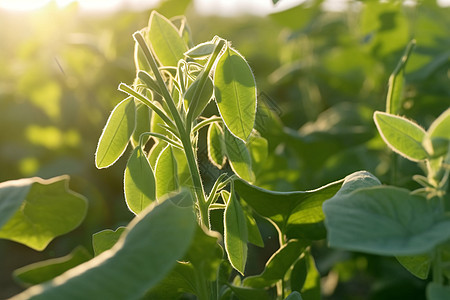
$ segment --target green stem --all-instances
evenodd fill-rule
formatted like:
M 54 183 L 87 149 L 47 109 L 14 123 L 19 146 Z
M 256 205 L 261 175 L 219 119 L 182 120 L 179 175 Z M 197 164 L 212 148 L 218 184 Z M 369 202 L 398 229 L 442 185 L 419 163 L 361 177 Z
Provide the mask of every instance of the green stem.
M 433 282 L 440 284 L 443 284 L 442 278 L 443 280 L 442 272 L 442 268 L 441 263 L 442 265 L 439 248 L 438 246 L 435 250 L 433 262 Z
M 192 143 L 190 139 L 190 132 L 185 127 L 169 91 L 162 77 L 155 59 L 143 37 L 140 32 L 136 32 L 133 36 L 137 43 L 138 42 L 146 57 L 155 76 L 156 81 L 170 111 L 174 120 L 179 133 L 181 142 L 183 146 L 194 187 L 194 191 L 197 198 L 197 203 L 199 210 L 200 218 L 203 225 L 209 228 L 209 217 L 205 194 L 198 167 L 196 158 L 194 154 Z
M 202 128 L 214 122 L 218 122 L 222 121 L 222 118 L 217 116 L 213 116 L 200 122 L 195 126 L 193 127 L 192 132 L 194 133 L 201 129 Z

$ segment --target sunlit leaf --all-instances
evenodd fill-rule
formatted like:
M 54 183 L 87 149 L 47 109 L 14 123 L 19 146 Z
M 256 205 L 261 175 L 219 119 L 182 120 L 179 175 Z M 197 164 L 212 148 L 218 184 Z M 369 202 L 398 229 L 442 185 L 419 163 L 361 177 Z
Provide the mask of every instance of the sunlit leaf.
M 215 122 L 209 126 L 207 134 L 207 138 L 208 156 L 210 162 L 215 166 L 220 169 L 222 168 L 225 163 L 226 157 L 223 149 L 222 148 L 224 144 L 224 134 L 221 127 Z
M 181 207 L 174 205 L 172 201 L 177 202 L 176 198 L 189 196 L 189 192 L 183 192 L 168 199 L 159 205 L 152 205 L 140 214 L 130 223 L 118 242 L 112 249 L 106 251 L 87 262 L 76 267 L 47 283 L 35 286 L 18 295 L 12 299 L 84 299 L 88 294 L 91 299 L 140 299 L 152 287 L 162 280 L 183 256 L 189 247 L 194 235 L 196 226 L 196 218 L 191 207 Z M 159 259 L 150 259 L 155 257 Z
M 206 74 L 200 73 L 196 80 L 192 83 L 184 94 L 184 98 L 187 103 L 189 109 L 188 114 L 192 115 L 192 120 L 196 119 L 202 112 L 212 97 L 213 95 L 213 83 L 210 77 Z
M 126 228 L 126 227 L 121 226 L 114 231 L 109 229 L 103 230 L 92 235 L 92 244 L 95 256 L 96 256 L 107 250 L 111 249 L 117 242 Z
M 216 45 L 213 42 L 209 41 L 210 42 L 201 43 L 190 49 L 185 53 L 185 55 L 195 59 L 203 59 L 208 56 L 212 54 L 214 50 Z
M 431 257 L 428 255 L 423 254 L 425 255 L 405 256 L 398 256 L 396 257 L 400 264 L 404 267 L 410 272 L 414 275 L 421 279 L 426 279 L 428 276 L 430 270 L 431 264 Z
M 179 188 L 178 174 L 177 163 L 171 146 L 167 146 L 160 154 L 157 160 L 155 169 L 156 189 L 156 194 L 158 198 L 170 192 L 175 191 Z
M 306 191 L 284 192 L 270 191 L 250 184 L 242 180 L 236 180 L 234 184 L 237 193 L 253 210 L 262 216 L 269 218 L 276 223 L 282 233 L 291 238 L 322 239 L 326 237 L 326 231 L 323 223 L 324 217 L 322 210 L 322 203 L 333 196 L 338 191 L 342 184 L 342 180 L 331 183 L 315 190 Z
M 151 111 L 148 106 L 144 104 L 140 101 L 136 106 L 136 127 L 132 135 L 131 142 L 134 148 L 138 146 L 139 142 L 140 135 L 145 132 L 149 132 L 150 130 L 150 123 Z M 143 142 L 148 141 L 149 137 L 145 137 Z
M 149 24 L 148 38 L 152 49 L 156 56 L 163 66 L 172 66 L 177 67 L 178 61 L 184 57 L 184 52 L 188 51 L 184 39 L 180 35 L 176 27 L 165 17 L 155 11 L 153 11 L 150 17 Z
M 230 262 L 234 268 L 242 274 L 244 274 L 245 267 L 247 259 L 247 250 L 248 234 L 246 221 L 244 213 L 233 191 L 230 194 L 224 214 L 224 232 L 225 248 Z
M 124 176 L 124 187 L 125 199 L 128 207 L 133 213 L 137 214 L 140 212 L 151 203 L 156 200 L 156 188 L 155 177 L 152 169 L 144 152 L 143 151 L 141 146 L 137 146 L 133 151 L 127 163 Z
M 422 144 L 426 134 L 425 130 L 415 123 L 403 117 L 389 114 L 377 111 L 374 115 L 375 123 L 380 134 L 384 141 L 392 150 L 405 157 L 413 161 L 418 161 L 427 158 L 427 153 Z
M 68 187 L 68 176 L 61 176 L 46 180 L 37 177 L 3 182 L 0 185 L 0 238 L 12 240 L 26 245 L 36 250 L 42 250 L 56 237 L 69 232 L 77 227 L 84 218 L 87 210 L 87 202 L 84 197 L 72 191 Z
M 227 47 L 225 51 L 219 59 L 215 68 L 214 77 L 215 95 L 218 108 L 222 118 L 225 124 L 232 134 L 245 141 L 247 140 L 254 126 L 256 111 L 256 83 L 252 71 L 244 58 L 234 49 Z
M 134 99 L 132 97 L 128 97 L 116 106 L 110 115 L 100 138 L 95 155 L 95 161 L 97 168 L 106 168 L 113 164 L 124 152 L 132 135 L 135 128 L 136 116 Z
M 80 246 L 76 248 L 69 254 L 63 257 L 55 258 L 31 264 L 15 270 L 13 274 L 16 279 L 27 285 L 32 285 L 39 284 L 52 279 L 60 275 L 66 271 L 79 265 L 91 259 L 92 255 L 83 247 Z
M 430 126 L 426 134 L 426 137 L 423 143 L 423 145 L 431 155 L 438 156 L 446 154 L 448 150 L 448 145 L 450 142 L 450 107 L 440 115 Z
M 246 145 L 242 140 L 237 138 L 230 133 L 227 129 L 225 129 L 224 136 L 224 142 L 222 145 L 223 149 L 224 149 L 229 162 L 232 169 L 239 177 L 249 182 L 253 182 L 255 178 L 252 169 L 252 162 L 251 157 Z

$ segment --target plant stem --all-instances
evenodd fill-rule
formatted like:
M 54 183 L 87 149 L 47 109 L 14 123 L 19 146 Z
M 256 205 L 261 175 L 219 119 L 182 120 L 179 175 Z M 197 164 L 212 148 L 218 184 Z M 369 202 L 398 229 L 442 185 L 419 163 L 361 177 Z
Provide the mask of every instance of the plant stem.
M 183 146 L 194 187 L 194 191 L 197 199 L 197 205 L 198 205 L 201 223 L 209 229 L 209 217 L 205 194 L 198 167 L 196 158 L 194 154 L 193 147 L 190 137 L 190 132 L 187 131 L 168 89 L 162 77 L 155 59 L 144 39 L 140 32 L 136 32 L 133 36 L 137 43 L 138 42 L 146 57 L 155 76 L 158 85 L 175 122 L 177 128 L 180 135 L 180 139 Z

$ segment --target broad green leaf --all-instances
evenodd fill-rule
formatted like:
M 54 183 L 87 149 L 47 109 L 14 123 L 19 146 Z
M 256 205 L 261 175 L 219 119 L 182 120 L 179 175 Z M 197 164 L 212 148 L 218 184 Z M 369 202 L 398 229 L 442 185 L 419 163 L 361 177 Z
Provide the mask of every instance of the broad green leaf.
M 224 149 L 229 162 L 232 169 L 236 175 L 245 180 L 249 182 L 253 182 L 255 178 L 252 169 L 252 162 L 250 154 L 245 143 L 241 139 L 237 138 L 230 133 L 227 129 L 225 129 L 224 136 L 224 142 L 222 145 L 222 149 Z
M 156 200 L 156 189 L 155 176 L 148 160 L 143 151 L 141 146 L 137 146 L 133 151 L 127 163 L 124 175 L 124 187 L 125 199 L 128 207 L 133 213 L 137 214 L 140 212 L 151 203 Z
M 206 74 L 202 72 L 196 79 L 189 87 L 186 91 L 184 95 L 184 99 L 187 103 L 188 110 L 188 114 L 192 116 L 192 120 L 195 120 L 202 112 L 211 99 L 213 95 L 213 83 L 210 77 Z
M 214 76 L 215 96 L 218 108 L 221 116 L 226 126 L 232 134 L 244 141 L 246 141 L 252 131 L 254 125 L 256 112 L 256 84 L 251 70 L 245 59 L 234 49 L 227 47 L 225 51 L 219 59 L 215 68 Z
M 439 156 L 444 155 L 448 150 L 448 145 L 450 142 L 450 107 L 440 115 L 430 126 L 427 132 L 426 138 L 424 142 L 424 146 L 430 154 Z
M 177 201 L 179 197 L 185 197 L 191 195 L 186 191 L 173 196 L 159 205 L 153 204 L 133 219 L 120 239 L 114 247 L 87 262 L 76 267 L 47 283 L 32 287 L 11 299 L 85 299 L 87 294 L 92 299 L 140 299 L 152 287 L 162 280 L 183 256 L 191 244 L 197 224 L 192 207 L 181 207 L 174 205 L 172 201 Z
M 406 256 L 398 256 L 396 257 L 400 264 L 404 267 L 410 272 L 414 275 L 421 279 L 427 279 L 429 272 L 431 264 L 431 257 L 428 255 L 422 254 L 424 255 Z
M 160 154 L 157 160 L 155 168 L 156 190 L 156 195 L 158 199 L 162 196 L 170 192 L 175 191 L 179 188 L 178 175 L 177 163 L 173 153 L 172 147 L 169 144 Z
M 257 289 L 245 287 L 242 287 L 234 285 L 229 285 L 230 288 L 235 295 L 236 295 L 237 299 L 242 300 L 252 299 L 265 300 L 270 300 L 271 298 L 268 294 L 264 289 Z
M 112 248 L 117 242 L 126 228 L 127 227 L 120 226 L 122 227 L 118 227 L 115 231 L 109 229 L 103 230 L 92 235 L 92 244 L 95 256 L 97 256 L 103 252 Z
M 249 242 L 259 247 L 264 247 L 264 242 L 261 236 L 261 234 L 255 219 L 254 218 L 249 210 L 245 208 L 243 208 L 245 213 L 244 214 L 246 218 L 247 227 L 248 235 L 248 242 Z
M 322 210 L 322 203 L 333 196 L 338 191 L 342 184 L 342 180 L 331 183 L 315 190 L 307 191 L 283 192 L 270 191 L 250 184 L 242 180 L 235 180 L 235 189 L 241 199 L 245 201 L 256 212 L 262 216 L 271 219 L 288 238 L 322 239 L 326 237 L 326 231 L 323 223 L 324 217 Z
M 177 67 L 178 61 L 184 57 L 184 52 L 188 51 L 184 40 L 180 35 L 177 28 L 165 17 L 155 11 L 152 11 L 149 22 L 148 38 L 152 49 L 160 63 L 164 66 L 170 66 Z
M 293 292 L 289 295 L 288 296 L 285 300 L 302 300 L 301 294 L 296 291 Z
M 179 261 L 173 270 L 169 274 L 169 275 L 150 291 L 149 291 L 144 299 L 176 299 L 182 293 L 191 293 L 197 295 L 201 299 L 207 299 L 209 295 L 204 295 L 208 289 L 209 283 L 215 280 L 217 275 L 217 271 L 222 260 L 223 252 L 218 243 L 219 236 L 217 232 L 206 231 L 197 226 L 196 232 L 190 247 L 180 263 Z
M 155 145 L 152 146 L 148 155 L 148 159 L 152 169 L 155 169 L 157 160 L 162 151 L 167 147 L 168 143 L 162 140 L 158 140 Z
M 290 240 L 287 244 L 282 246 L 277 252 L 275 252 L 266 264 L 264 271 L 259 275 L 254 276 L 250 276 L 244 279 L 243 284 L 245 286 L 256 288 L 263 288 L 272 286 L 276 284 L 279 280 L 283 279 L 288 271 L 292 266 L 299 258 L 304 251 L 306 247 L 305 243 L 301 242 L 297 240 Z
M 191 176 L 190 172 L 185 153 L 184 151 L 178 148 L 173 147 L 172 150 L 173 153 L 176 161 L 178 178 L 178 182 L 180 187 L 192 187 L 193 185 Z
M 132 135 L 135 128 L 136 117 L 134 97 L 128 97 L 116 106 L 110 115 L 98 143 L 95 155 L 95 163 L 98 168 L 104 168 L 108 167 L 117 161 L 117 160 L 124 152 Z
M 356 177 L 352 177 L 353 180 L 346 180 L 343 186 L 348 192 L 339 193 L 324 203 L 323 208 L 326 218 L 325 223 L 327 228 L 329 245 L 333 247 L 382 255 L 407 256 L 422 254 L 432 250 L 436 246 L 450 237 L 450 218 L 445 216 L 438 204 L 419 196 L 413 195 L 407 190 L 389 186 L 381 186 L 374 182 L 368 182 L 368 187 L 362 188 Z M 355 184 L 359 187 L 355 189 L 347 188 Z
M 449 286 L 445 286 L 434 282 L 432 282 L 427 285 L 426 291 L 427 299 L 430 300 L 440 300 L 449 299 L 450 297 L 450 288 Z
M 36 250 L 41 251 L 56 237 L 62 235 L 71 231 L 77 227 L 85 217 L 87 209 L 87 202 L 84 197 L 72 191 L 68 187 L 69 176 L 61 176 L 46 180 L 37 177 L 4 182 L 0 184 L 0 224 L 3 224 L 0 229 L 0 238 L 12 240 L 23 244 Z
M 230 262 L 233 267 L 242 274 L 244 273 L 247 257 L 247 250 L 248 234 L 246 221 L 244 213 L 233 191 L 230 194 L 224 214 L 224 234 L 225 248 Z
M 405 118 L 377 111 L 374 113 L 374 121 L 381 136 L 385 142 L 392 150 L 405 157 L 413 161 L 419 161 L 427 158 L 427 153 L 422 144 L 426 134 L 423 128 L 411 121 Z
M 210 41 L 199 44 L 185 52 L 185 55 L 194 59 L 203 59 L 212 54 L 216 46 L 214 42 Z
M 226 159 L 225 154 L 223 149 L 224 141 L 224 134 L 221 127 L 218 123 L 214 122 L 209 126 L 207 134 L 207 138 L 208 156 L 210 162 L 215 166 L 220 169 L 224 166 Z
M 39 284 L 52 279 L 60 275 L 66 271 L 79 265 L 91 259 L 92 255 L 83 247 L 80 246 L 76 248 L 69 254 L 63 257 L 50 259 L 28 265 L 15 270 L 13 274 L 16 279 L 27 285 L 32 285 Z
M 146 105 L 139 101 L 139 102 L 136 106 L 136 126 L 131 138 L 131 143 L 134 148 L 138 146 L 140 136 L 142 133 L 151 131 L 150 126 L 150 122 L 151 112 L 150 108 Z M 148 141 L 149 137 L 145 137 L 144 142 Z

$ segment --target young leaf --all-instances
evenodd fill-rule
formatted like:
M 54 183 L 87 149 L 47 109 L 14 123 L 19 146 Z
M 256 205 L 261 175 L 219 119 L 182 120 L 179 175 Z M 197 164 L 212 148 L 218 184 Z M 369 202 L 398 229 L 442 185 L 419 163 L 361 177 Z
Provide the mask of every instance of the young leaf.
M 427 150 L 430 155 L 437 156 L 445 155 L 448 150 L 448 145 L 450 142 L 450 107 L 440 115 L 430 126 L 427 132 L 426 138 L 423 144 Z
M 206 74 L 201 73 L 196 79 L 189 87 L 185 93 L 184 98 L 187 103 L 188 110 L 188 114 L 192 116 L 191 120 L 195 120 L 202 112 L 212 97 L 213 95 L 213 83 L 210 77 Z
M 398 256 L 396 257 L 400 264 L 404 267 L 410 272 L 414 275 L 423 280 L 427 279 L 429 272 L 431 264 L 431 258 L 429 255 L 423 254 L 424 255 L 406 256 Z
M 329 246 L 349 250 L 366 252 L 380 255 L 405 256 L 422 254 L 432 250 L 437 245 L 450 238 L 450 233 L 447 229 L 450 224 L 450 218 L 445 216 L 437 204 L 428 201 L 423 197 L 412 195 L 408 190 L 387 186 L 381 186 L 372 181 L 367 187 L 354 189 L 349 188 L 347 192 L 340 192 L 324 203 L 323 208 L 326 217 L 325 222 L 327 229 Z M 358 184 L 358 180 L 350 181 L 345 180 L 343 187 Z
M 141 134 L 145 132 L 149 132 L 150 130 L 150 122 L 151 112 L 150 108 L 146 105 L 139 101 L 137 102 L 139 102 L 136 106 L 136 126 L 134 131 L 132 135 L 131 141 L 133 148 L 137 147 L 139 143 L 139 139 Z M 144 143 L 144 145 L 147 140 L 148 142 L 149 137 L 145 137 Z
M 209 126 L 207 134 L 208 157 L 211 163 L 215 166 L 220 169 L 224 166 L 226 159 L 224 152 L 221 145 L 224 145 L 224 134 L 221 128 L 218 123 L 214 122 Z
M 263 272 L 259 275 L 254 276 L 250 276 L 244 279 L 243 284 L 245 286 L 256 288 L 263 288 L 272 286 L 276 284 L 279 280 L 283 279 L 286 274 L 293 264 L 298 260 L 300 256 L 304 251 L 306 244 L 297 240 L 290 240 L 287 244 L 283 246 L 276 252 L 272 256 L 268 261 Z
M 141 146 L 137 146 L 133 151 L 127 163 L 124 175 L 124 187 L 125 199 L 128 207 L 133 213 L 137 214 L 140 212 L 151 203 L 156 200 L 156 189 L 155 176 L 148 160 L 143 151 Z
M 230 262 L 233 267 L 242 274 L 244 273 L 247 257 L 247 250 L 248 234 L 246 221 L 244 213 L 233 191 L 230 194 L 224 214 L 224 232 L 225 248 Z
M 374 121 L 381 136 L 387 145 L 394 151 L 412 161 L 419 161 L 427 158 L 427 153 L 422 144 L 426 134 L 423 128 L 416 124 L 402 117 L 376 111 L 374 115 Z
M 245 59 L 234 49 L 227 47 L 225 51 L 219 59 L 215 68 L 214 77 L 215 95 L 218 108 L 222 118 L 225 124 L 232 134 L 244 141 L 248 138 L 254 126 L 256 111 L 256 84 L 251 70 Z
M 68 187 L 68 176 L 61 176 L 46 180 L 37 177 L 4 182 L 0 184 L 0 238 L 12 240 L 23 244 L 36 250 L 41 251 L 56 237 L 69 232 L 78 226 L 84 218 L 87 210 L 87 202 L 84 197 L 72 191 Z
M 125 227 L 121 226 L 114 231 L 109 229 L 103 230 L 92 235 L 92 244 L 95 256 L 97 256 L 103 252 L 110 249 L 114 246 L 121 236 L 122 234 L 126 229 Z
M 176 67 L 179 60 L 183 58 L 187 48 L 185 41 L 180 35 L 177 28 L 165 17 L 155 11 L 152 11 L 149 22 L 148 39 L 150 42 L 152 49 L 162 66 L 171 66 Z
M 266 190 L 248 183 L 242 180 L 236 180 L 234 183 L 236 191 L 243 200 L 256 212 L 262 216 L 271 219 L 288 238 L 322 239 L 326 237 L 326 231 L 323 224 L 324 216 L 322 210 L 322 203 L 333 196 L 338 191 L 342 184 L 342 180 L 331 183 L 318 189 L 309 191 L 279 192 Z
M 156 194 L 158 198 L 170 192 L 178 190 L 179 185 L 178 178 L 178 174 L 177 163 L 173 153 L 172 147 L 169 144 L 160 154 L 157 160 L 155 169 L 156 187 Z
M 135 104 L 133 97 L 128 97 L 116 106 L 110 115 L 98 143 L 95 155 L 95 164 L 99 169 L 108 167 L 117 161 L 117 160 L 124 152 L 132 135 L 135 128 L 136 119 Z
M 225 151 L 227 157 L 229 161 L 231 167 L 235 174 L 241 178 L 249 182 L 253 182 L 255 178 L 252 169 L 252 162 L 251 157 L 246 145 L 242 140 L 237 138 L 230 133 L 227 129 L 225 129 L 224 138 L 224 143 L 222 146 Z
M 153 204 L 136 217 L 127 227 L 127 231 L 113 248 L 57 277 L 52 281 L 32 287 L 15 297 L 17 299 L 85 299 L 87 294 L 91 299 L 140 299 L 152 287 L 162 280 L 183 256 L 189 247 L 193 238 L 197 224 L 192 207 L 180 207 L 173 204 L 172 199 L 180 197 L 190 197 L 190 193 L 186 191 L 171 197 L 159 205 Z
M 185 55 L 194 59 L 203 59 L 213 53 L 215 47 L 215 43 L 210 41 L 199 44 L 185 52 Z
M 80 246 L 76 248 L 69 254 L 63 257 L 55 258 L 42 261 L 25 266 L 15 270 L 13 274 L 16 279 L 27 285 L 32 285 L 39 284 L 52 279 L 60 275 L 66 271 L 79 265 L 91 259 L 92 255 L 83 247 Z

